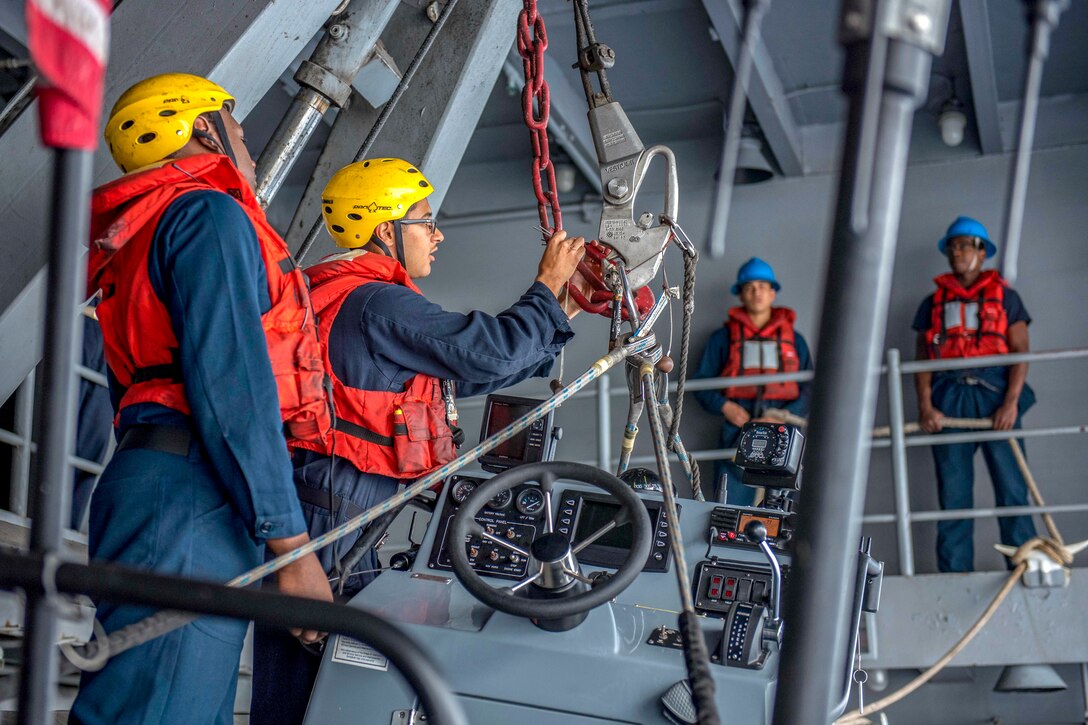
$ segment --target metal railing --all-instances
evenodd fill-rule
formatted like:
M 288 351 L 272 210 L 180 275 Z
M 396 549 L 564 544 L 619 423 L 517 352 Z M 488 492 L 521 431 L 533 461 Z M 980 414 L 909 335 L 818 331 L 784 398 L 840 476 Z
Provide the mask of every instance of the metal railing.
M 901 573 L 909 577 L 915 574 L 911 525 L 915 523 L 961 519 L 974 519 L 1052 513 L 1076 513 L 1088 511 L 1088 503 L 1036 506 L 999 507 L 946 510 L 912 511 L 910 505 L 910 487 L 906 461 L 906 449 L 916 447 L 1088 433 L 1088 424 L 1002 431 L 985 430 L 927 435 L 905 435 L 903 376 L 926 371 L 942 371 L 1088 358 L 1088 347 L 979 357 L 901 362 L 899 349 L 892 348 L 886 351 L 886 362 L 879 371 L 887 377 L 889 402 L 890 436 L 871 438 L 871 448 L 891 448 L 894 512 L 865 515 L 861 521 L 866 524 L 895 524 Z M 571 400 L 594 399 L 596 403 L 597 441 L 597 459 L 581 461 L 613 471 L 619 459 L 611 454 L 612 424 L 611 398 L 628 396 L 627 385 L 612 387 L 608 375 L 598 377 L 596 391 L 586 390 L 571 396 Z M 684 385 L 687 392 L 721 389 L 736 385 L 759 385 L 777 382 L 802 382 L 813 380 L 814 371 L 689 380 Z M 688 455 L 696 461 L 713 461 L 733 458 L 736 448 L 691 450 Z M 482 408 L 483 398 L 478 398 L 458 403 L 460 409 Z M 651 464 L 657 461 L 653 455 L 631 457 L 631 465 Z M 669 392 L 676 393 L 676 383 L 671 383 Z
M 910 486 L 906 460 L 906 449 L 916 447 L 1088 433 L 1088 424 L 1002 431 L 985 430 L 929 435 L 905 435 L 903 376 L 925 371 L 940 371 L 1088 358 L 1088 347 L 981 357 L 901 362 L 899 349 L 892 348 L 886 352 L 886 363 L 880 371 L 887 376 L 890 435 L 871 439 L 872 448 L 890 448 L 894 506 L 894 512 L 870 514 L 863 517 L 863 523 L 878 525 L 895 524 L 901 574 L 910 576 L 915 573 L 911 524 L 946 520 L 987 518 L 1050 513 L 1078 513 L 1088 511 L 1088 503 L 1052 505 L 913 511 L 910 505 Z M 30 461 L 36 446 L 31 437 L 35 377 L 32 371 L 16 393 L 14 431 L 0 429 L 0 443 L 13 446 L 10 515 L 3 518 L 26 524 Z M 613 470 L 619 459 L 612 452 L 612 398 L 628 396 L 627 386 L 612 386 L 608 374 L 598 378 L 595 390 L 585 390 L 571 396 L 570 400 L 594 400 L 596 405 L 597 441 L 597 459 L 584 461 L 607 470 Z M 687 380 L 686 392 L 720 389 L 739 384 L 754 385 L 788 381 L 803 382 L 813 380 L 813 370 L 789 373 Z M 689 454 L 695 461 L 713 461 L 732 458 L 736 449 L 693 449 Z M 73 456 L 68 460 L 73 468 L 100 475 L 103 465 Z M 105 375 L 78 365 L 77 370 L 82 378 L 99 385 L 106 386 Z M 483 397 L 459 402 L 458 408 L 468 410 L 483 407 Z M 656 459 L 652 454 L 631 457 L 631 465 L 653 464 Z M 69 540 L 81 541 L 82 536 L 69 531 Z M 676 383 L 671 383 L 669 392 L 676 393 Z
M 12 430 L 0 429 L 0 443 L 12 447 L 12 455 L 9 499 L 6 512 L 0 509 L 0 520 L 26 528 L 30 523 L 28 508 L 31 459 L 38 449 L 33 437 L 36 375 L 32 369 L 14 394 L 14 417 Z M 104 469 L 104 464 L 71 455 L 67 461 L 72 468 L 98 477 Z M 75 370 L 81 378 L 96 385 L 107 387 L 108 383 L 105 375 L 82 365 L 76 365 Z M 86 543 L 85 535 L 68 529 L 65 534 L 66 540 L 78 543 Z

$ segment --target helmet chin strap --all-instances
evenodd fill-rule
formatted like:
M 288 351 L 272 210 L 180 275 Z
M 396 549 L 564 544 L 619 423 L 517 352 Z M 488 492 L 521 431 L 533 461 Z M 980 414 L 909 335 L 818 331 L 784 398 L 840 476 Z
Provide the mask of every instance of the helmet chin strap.
M 394 228 L 394 236 L 397 258 L 402 266 L 407 270 L 404 246 L 401 228 L 401 225 L 395 220 L 393 224 Z
M 220 152 L 227 156 L 233 165 L 237 168 L 238 164 L 232 146 L 229 141 L 229 137 L 220 113 L 217 111 L 211 114 L 219 139 L 206 132 L 194 129 L 193 135 L 199 138 L 209 142 L 216 146 Z
M 395 219 L 393 222 L 394 230 L 394 243 L 396 251 L 395 256 L 386 243 L 376 234 L 372 235 L 370 242 L 376 246 L 383 255 L 396 259 L 406 270 L 403 238 L 400 226 Z

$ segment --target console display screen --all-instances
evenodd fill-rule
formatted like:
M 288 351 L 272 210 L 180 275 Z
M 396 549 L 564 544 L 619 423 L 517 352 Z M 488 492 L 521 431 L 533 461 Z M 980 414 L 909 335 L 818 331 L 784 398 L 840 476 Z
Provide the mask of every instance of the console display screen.
M 581 542 L 611 521 L 619 511 L 621 507 L 617 504 L 587 499 L 583 499 L 581 509 L 573 539 L 574 542 Z M 594 541 L 594 545 L 629 550 L 632 544 L 633 530 L 629 522 L 612 529 Z
M 780 524 L 781 522 L 779 518 L 758 516 L 752 514 L 742 513 L 736 531 L 743 532 L 750 521 L 759 521 L 764 524 L 769 538 L 775 538 L 779 536 Z
M 489 437 L 500 431 L 531 410 L 531 406 L 491 400 L 486 413 L 486 417 L 484 438 Z M 510 459 L 518 463 L 525 462 L 526 446 L 529 434 L 528 428 L 488 452 L 487 456 Z

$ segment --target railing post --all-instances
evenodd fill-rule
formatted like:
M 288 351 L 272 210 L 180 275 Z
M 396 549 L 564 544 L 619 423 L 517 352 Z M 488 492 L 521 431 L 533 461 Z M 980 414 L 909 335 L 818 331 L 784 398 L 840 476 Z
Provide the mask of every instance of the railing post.
M 13 448 L 11 471 L 10 510 L 17 515 L 25 517 L 28 513 L 29 479 L 32 453 L 31 448 L 33 424 L 35 373 L 32 369 L 16 392 L 15 413 L 13 431 L 20 439 L 21 443 Z
M 892 471 L 896 508 L 896 523 L 901 575 L 914 576 L 913 548 L 910 515 L 910 501 L 904 428 L 903 384 L 900 366 L 900 354 L 897 348 L 889 348 L 886 354 L 887 362 Z
M 597 378 L 597 390 L 598 458 L 598 467 L 606 471 L 611 470 L 611 461 L 610 444 L 611 434 L 610 430 L 611 422 L 610 386 L 609 376 L 605 374 Z

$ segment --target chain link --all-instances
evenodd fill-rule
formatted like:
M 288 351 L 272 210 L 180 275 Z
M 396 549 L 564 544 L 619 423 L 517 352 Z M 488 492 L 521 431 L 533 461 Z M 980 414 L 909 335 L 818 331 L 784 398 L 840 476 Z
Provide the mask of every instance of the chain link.
M 518 17 L 517 36 L 517 49 L 522 58 L 526 82 L 522 92 L 522 107 L 525 123 L 529 130 L 533 155 L 531 174 L 541 226 L 553 233 L 563 228 L 561 210 L 556 187 L 554 166 L 550 156 L 550 149 L 547 131 L 550 114 L 550 92 L 544 73 L 544 54 L 548 46 L 547 34 L 543 16 L 538 13 L 537 0 L 523 0 L 523 8 Z
M 541 226 L 547 236 L 563 229 L 562 216 L 547 131 L 550 115 L 550 92 L 544 73 L 544 54 L 548 45 L 547 33 L 543 16 L 538 12 L 537 0 L 523 0 L 523 8 L 518 17 L 516 42 L 519 55 L 522 57 L 525 80 L 521 99 L 524 122 L 529 130 L 533 157 L 531 169 L 531 177 Z M 602 272 L 607 264 L 608 250 L 594 240 L 586 244 L 586 258 L 579 263 L 578 270 L 593 289 L 588 298 L 574 285 L 567 284 L 568 293 L 583 310 L 600 315 L 609 315 L 612 292 L 603 279 Z M 636 291 L 636 301 L 640 314 L 644 314 L 653 304 L 653 293 L 645 287 Z

